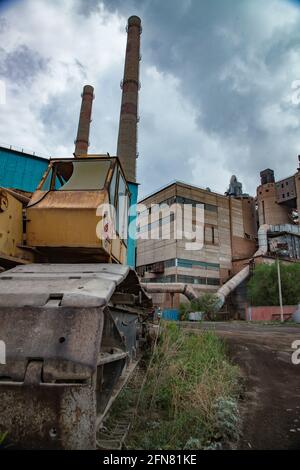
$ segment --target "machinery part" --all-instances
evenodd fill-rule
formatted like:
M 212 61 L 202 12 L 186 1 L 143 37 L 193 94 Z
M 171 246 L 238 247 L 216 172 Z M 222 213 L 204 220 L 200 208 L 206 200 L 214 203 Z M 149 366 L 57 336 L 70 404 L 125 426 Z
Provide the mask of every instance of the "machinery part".
M 144 384 L 145 370 L 138 365 L 128 381 L 125 387 L 124 386 L 125 391 L 129 392 L 131 398 L 129 402 L 133 403 L 130 406 L 126 406 L 116 413 L 113 413 L 114 408 L 112 408 L 112 413 L 109 412 L 97 434 L 97 448 L 103 450 L 120 450 L 123 446 L 135 416 L 136 410 L 135 404 L 138 400 L 140 391 Z M 119 397 L 118 402 L 123 397 Z
M 0 213 L 6 211 L 8 207 L 8 198 L 6 192 L 4 190 L 0 190 Z
M 60 264 L 33 264 L 17 267 L 0 275 L 0 338 L 6 344 L 6 364 L 0 366 L 0 432 L 8 432 L 8 439 L 19 448 L 52 449 L 94 449 L 96 445 L 96 432 L 126 376 L 137 360 L 143 341 L 143 319 L 151 302 L 141 287 L 136 274 L 126 266 L 111 264 Z M 131 306 L 111 304 L 110 299 L 114 293 L 129 294 L 131 300 L 135 296 L 136 304 Z
M 2 191 L 7 192 L 5 193 L 9 194 L 19 201 L 22 202 L 23 205 L 27 205 L 29 203 L 30 199 L 29 197 L 24 194 L 23 194 L 20 192 L 7 188 L 0 187 L 0 191 L 2 194 Z
M 24 196 L 14 191 L 8 190 L 0 187 L 0 264 L 1 268 L 8 269 L 20 264 L 28 263 L 32 259 L 31 255 L 22 250 L 21 248 L 23 241 L 23 206 L 24 200 Z

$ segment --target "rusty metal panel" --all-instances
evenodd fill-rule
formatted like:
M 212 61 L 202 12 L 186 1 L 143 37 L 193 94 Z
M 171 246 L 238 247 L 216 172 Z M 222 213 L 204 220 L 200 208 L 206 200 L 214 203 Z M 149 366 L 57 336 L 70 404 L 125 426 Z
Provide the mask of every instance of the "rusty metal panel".
M 22 216 L 22 211 L 23 207 L 21 202 L 4 190 L 0 188 L 0 255 L 2 254 L 14 257 L 20 255 L 20 249 L 18 249 L 17 245 L 22 243 L 22 225 L 23 221 Z
M 115 264 L 85 264 L 81 265 L 71 264 L 31 264 L 24 266 L 19 266 L 0 275 L 0 307 L 9 307 L 44 306 L 52 298 L 60 298 L 60 307 L 99 307 L 105 305 L 113 293 L 117 285 L 121 283 L 126 277 L 130 271 L 129 267 Z
M 30 307 L 14 308 L 1 308 L 0 309 L 0 336 L 6 345 L 6 364 L 0 367 L 0 376 L 9 377 L 14 380 L 24 380 L 27 364 L 31 360 L 38 358 L 44 361 L 46 367 L 55 364 L 60 376 L 61 372 L 57 366 L 58 359 L 65 374 L 65 378 L 76 377 L 77 371 L 77 364 L 80 366 L 78 372 L 81 376 L 84 370 L 89 377 L 91 370 L 96 368 L 98 350 L 101 339 L 103 324 L 103 314 L 101 309 L 94 308 L 80 309 L 59 307 L 55 308 L 34 308 Z
M 97 208 L 108 201 L 107 191 L 51 191 L 47 193 L 43 191 L 39 191 L 35 192 L 27 209 L 26 214 L 27 220 L 26 229 L 27 245 L 35 247 L 90 247 L 101 248 L 103 244 L 102 240 L 98 237 L 96 231 L 97 225 L 102 218 L 96 214 Z
M 65 384 L 39 384 L 9 383 L 1 382 L 0 387 L 0 434 L 9 431 L 8 438 L 19 448 L 32 449 L 95 449 L 96 445 L 96 403 L 95 392 L 91 385 Z

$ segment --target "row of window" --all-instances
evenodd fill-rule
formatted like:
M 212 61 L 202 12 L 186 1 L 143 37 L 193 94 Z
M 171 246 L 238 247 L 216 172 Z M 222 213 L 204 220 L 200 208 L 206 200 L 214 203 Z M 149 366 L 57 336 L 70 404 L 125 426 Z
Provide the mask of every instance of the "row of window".
M 186 268 L 195 268 L 197 267 L 206 269 L 211 270 L 219 270 L 220 266 L 218 263 L 212 263 L 203 261 L 184 259 L 178 258 L 174 258 L 172 259 L 166 260 L 159 263 L 159 264 L 163 264 L 164 268 L 174 267 L 174 266 Z M 153 263 L 148 265 L 138 267 L 139 272 L 151 272 L 157 263 Z
M 220 279 L 218 278 L 214 278 L 196 277 L 184 275 L 177 275 L 177 281 L 176 279 L 176 275 L 169 275 L 167 276 L 161 276 L 151 279 L 143 279 L 143 282 L 156 283 L 172 283 L 176 282 L 188 284 L 207 285 L 217 286 L 220 285 Z
M 154 204 L 146 209 L 140 212 L 140 216 L 146 212 L 150 214 L 154 212 L 156 212 L 160 209 L 162 205 L 166 205 L 171 206 L 176 203 L 181 204 L 188 204 L 194 206 L 192 207 L 196 207 L 196 205 L 203 204 L 205 210 L 217 213 L 217 206 L 211 204 L 203 203 L 202 202 L 187 198 L 180 196 L 174 196 L 165 200 L 158 204 Z
M 174 213 L 171 213 L 171 214 L 152 223 L 150 223 L 141 227 L 137 226 L 137 231 L 138 233 L 142 233 L 147 232 L 159 227 L 160 228 L 167 223 L 171 223 L 174 221 L 175 217 Z

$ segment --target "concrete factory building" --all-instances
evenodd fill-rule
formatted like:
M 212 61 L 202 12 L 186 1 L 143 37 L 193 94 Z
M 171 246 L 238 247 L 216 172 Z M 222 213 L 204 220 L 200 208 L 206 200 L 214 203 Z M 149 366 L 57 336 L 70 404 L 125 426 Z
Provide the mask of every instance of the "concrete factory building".
M 273 170 L 267 169 L 261 172 L 261 184 L 257 189 L 257 199 L 243 193 L 241 183 L 233 176 L 228 190 L 224 195 L 177 181 L 155 192 L 141 201 L 144 207 L 139 214 L 137 252 L 137 270 L 148 290 L 152 292 L 154 304 L 163 308 L 177 308 L 184 297 L 177 289 L 155 287 L 156 284 L 178 284 L 192 286 L 197 295 L 204 292 L 217 292 L 223 299 L 233 292 L 232 301 L 237 304 L 246 303 L 245 284 L 250 272 L 251 263 L 273 263 L 278 257 L 285 263 L 300 262 L 300 226 L 299 221 L 300 199 L 300 166 L 294 175 L 276 182 Z M 197 222 L 195 218 L 195 209 L 198 204 L 203 208 L 203 245 L 198 250 L 187 249 L 187 239 L 177 239 L 176 223 L 183 218 L 181 208 L 186 204 L 193 205 L 193 210 L 188 221 L 194 229 Z M 165 225 L 171 220 L 171 230 L 170 237 L 164 237 Z
M 254 198 L 242 193 L 241 185 L 233 176 L 227 196 L 178 181 L 170 184 L 140 201 L 146 208 L 139 214 L 137 252 L 137 270 L 144 283 L 177 283 L 192 284 L 195 292 L 214 292 L 240 269 L 254 253 L 256 249 L 257 226 L 255 202 Z M 184 238 L 179 239 L 174 235 L 179 217 L 181 218 L 184 205 L 189 205 L 193 207 L 189 221 L 195 230 L 195 216 L 196 206 L 203 208 L 204 221 L 203 234 L 203 248 L 198 250 L 188 249 L 186 244 L 191 241 Z M 159 305 L 163 308 L 177 308 L 184 297 L 178 293 L 154 293 L 153 298 L 154 304 Z M 170 239 L 164 239 L 164 226 L 169 221 L 171 222 Z M 161 236 L 157 236 L 159 229 Z
M 258 212 L 260 225 L 266 224 L 273 225 L 282 224 L 299 223 L 300 203 L 300 155 L 299 158 L 299 167 L 297 173 L 287 178 L 275 182 L 274 171 L 270 169 L 263 170 L 260 174 L 261 180 L 261 184 L 257 189 Z

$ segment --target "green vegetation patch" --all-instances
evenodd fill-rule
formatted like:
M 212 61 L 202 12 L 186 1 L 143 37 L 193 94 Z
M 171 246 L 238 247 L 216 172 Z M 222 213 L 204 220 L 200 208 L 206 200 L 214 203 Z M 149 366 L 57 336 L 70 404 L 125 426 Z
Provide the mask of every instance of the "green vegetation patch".
M 204 293 L 199 297 L 189 302 L 181 303 L 179 308 L 180 318 L 182 320 L 188 320 L 189 313 L 194 312 L 202 312 L 206 320 L 214 320 L 218 309 L 218 305 L 220 300 L 215 294 L 209 293 Z
M 225 442 L 237 440 L 239 431 L 239 419 L 237 401 L 241 389 L 239 369 L 230 363 L 226 356 L 224 344 L 214 333 L 207 331 L 200 331 L 196 334 L 183 331 L 176 324 L 163 324 L 162 331 L 147 373 L 147 379 L 141 393 L 135 420 L 126 441 L 127 448 L 138 449 L 192 449 L 219 448 Z
M 277 265 L 278 264 L 274 263 L 270 265 L 264 264 L 260 264 L 256 266 L 253 275 L 247 285 L 247 297 L 252 306 L 279 306 L 278 280 Z M 280 264 L 283 305 L 297 305 L 300 301 L 300 263 L 296 263 L 286 264 L 280 263 Z

